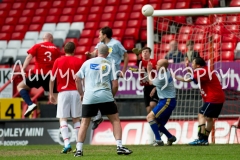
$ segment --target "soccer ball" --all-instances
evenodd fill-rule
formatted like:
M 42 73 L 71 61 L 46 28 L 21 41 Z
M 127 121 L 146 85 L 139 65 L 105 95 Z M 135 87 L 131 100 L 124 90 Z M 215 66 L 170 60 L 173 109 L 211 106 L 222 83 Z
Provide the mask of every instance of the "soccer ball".
M 142 8 L 142 14 L 145 16 L 152 16 L 152 15 L 154 11 L 154 9 L 151 5 L 147 4 L 149 5 L 144 5 Z

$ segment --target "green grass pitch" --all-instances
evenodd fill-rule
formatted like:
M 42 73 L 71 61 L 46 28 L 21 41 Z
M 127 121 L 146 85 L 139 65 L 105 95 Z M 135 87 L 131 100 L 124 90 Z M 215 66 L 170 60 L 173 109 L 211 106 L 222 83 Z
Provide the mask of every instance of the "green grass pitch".
M 74 157 L 74 153 L 64 154 L 59 154 L 63 146 L 57 145 L 39 145 L 17 146 L 0 146 L 0 160 L 64 160 L 77 159 L 100 160 L 161 160 L 240 160 L 240 145 L 236 144 L 226 145 L 215 144 L 211 144 L 208 146 L 191 146 L 183 145 L 163 146 L 155 147 L 147 145 L 137 145 L 125 146 L 132 150 L 133 150 L 133 154 L 127 156 L 125 155 L 116 155 L 116 146 L 109 146 L 105 145 L 101 146 L 91 145 L 84 145 L 83 157 Z

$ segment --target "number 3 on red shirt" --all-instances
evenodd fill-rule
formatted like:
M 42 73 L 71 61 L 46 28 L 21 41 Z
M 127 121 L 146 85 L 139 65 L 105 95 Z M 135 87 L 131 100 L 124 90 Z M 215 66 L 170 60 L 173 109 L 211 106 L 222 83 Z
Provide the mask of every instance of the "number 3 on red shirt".
M 48 51 L 43 54 L 46 55 L 47 55 L 48 61 L 52 61 L 51 60 L 51 52 Z M 44 61 L 47 61 L 45 58 L 44 57 Z

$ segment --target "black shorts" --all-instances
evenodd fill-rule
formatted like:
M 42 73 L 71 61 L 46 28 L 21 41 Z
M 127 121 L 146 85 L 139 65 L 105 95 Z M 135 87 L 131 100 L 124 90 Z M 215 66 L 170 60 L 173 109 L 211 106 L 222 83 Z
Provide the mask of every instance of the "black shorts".
M 157 91 L 155 91 L 155 95 L 154 93 L 153 97 L 150 97 L 150 94 L 152 90 L 155 86 L 151 85 L 147 86 L 144 86 L 143 90 L 144 92 L 144 98 L 145 106 L 148 107 L 149 106 L 151 101 L 158 103 L 159 99 L 157 93 Z
M 223 103 L 213 103 L 205 102 L 201 108 L 200 107 L 199 113 L 204 115 L 205 116 L 211 118 L 218 118 L 218 116 L 219 116 L 223 106 Z
M 101 113 L 103 115 L 110 115 L 118 113 L 117 107 L 115 103 L 114 102 L 113 100 L 112 102 L 108 102 L 93 104 L 83 104 L 82 107 L 82 117 L 86 118 L 96 116 L 98 111 L 99 109 Z
M 37 75 L 33 74 L 28 78 L 26 80 L 26 85 L 30 88 L 38 88 L 43 87 L 44 89 L 44 91 L 49 91 L 49 85 L 50 77 L 52 76 L 48 75 L 47 77 L 43 77 L 42 75 Z M 56 84 L 56 80 L 55 79 L 54 90 L 53 88 L 53 93 L 58 93 Z M 44 78 L 46 79 L 43 79 Z

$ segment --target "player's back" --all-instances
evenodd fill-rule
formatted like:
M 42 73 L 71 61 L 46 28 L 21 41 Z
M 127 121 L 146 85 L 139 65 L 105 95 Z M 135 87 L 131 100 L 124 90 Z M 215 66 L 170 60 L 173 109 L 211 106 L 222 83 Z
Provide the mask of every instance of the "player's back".
M 36 44 L 33 47 L 28 50 L 28 53 L 35 57 L 36 58 L 35 65 L 35 73 L 37 69 L 39 74 L 41 73 L 41 71 L 40 73 L 41 69 L 44 74 L 48 73 L 48 71 L 52 69 L 54 61 L 59 57 L 60 57 L 61 54 L 59 50 L 53 43 L 49 42 L 44 42 Z
M 59 58 L 58 58 L 55 63 L 56 65 L 57 66 L 54 65 L 54 70 L 58 69 L 57 74 L 57 88 L 59 92 L 61 91 L 72 90 L 76 90 L 75 78 L 75 74 L 78 72 L 81 67 L 82 63 L 83 63 L 82 60 L 76 57 L 72 56 L 63 56 Z

